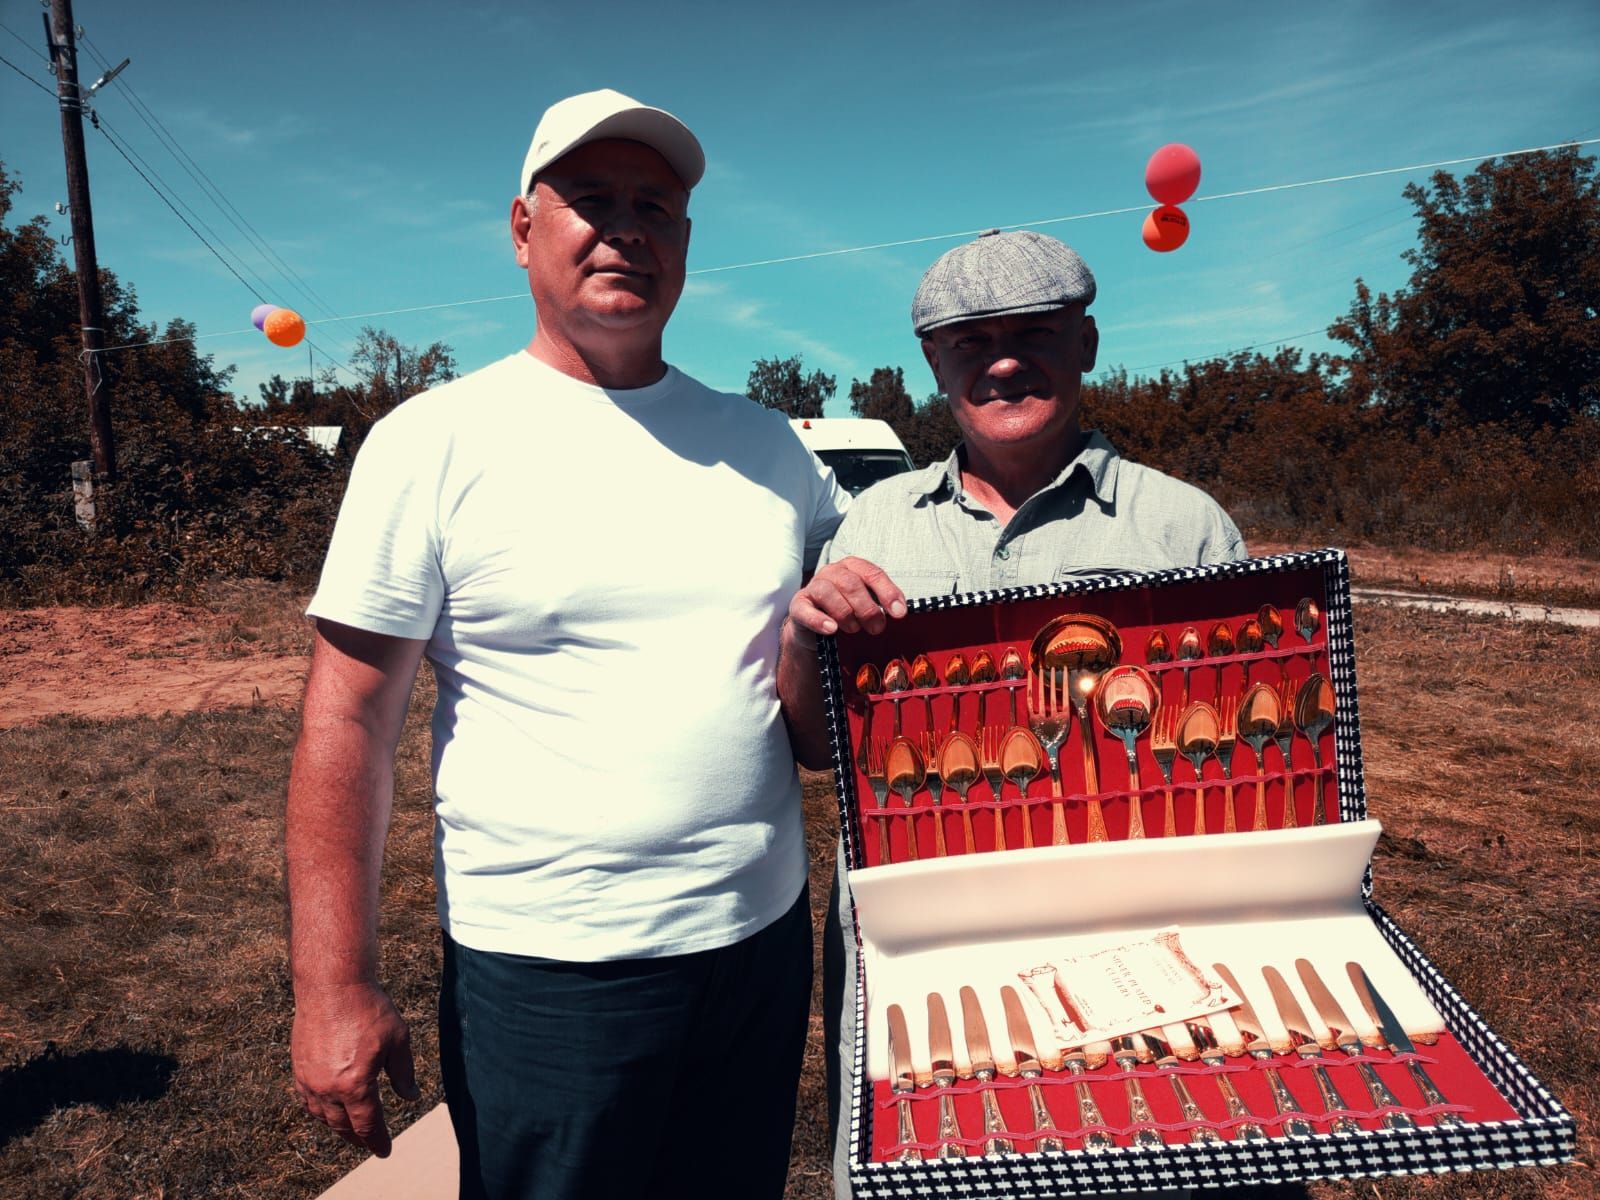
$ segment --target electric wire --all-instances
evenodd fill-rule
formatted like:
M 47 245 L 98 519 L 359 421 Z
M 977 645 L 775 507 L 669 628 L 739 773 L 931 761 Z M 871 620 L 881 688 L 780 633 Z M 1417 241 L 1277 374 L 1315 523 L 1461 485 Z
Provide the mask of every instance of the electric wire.
M 54 89 L 36 79 L 10 60 L 0 56 L 0 62 L 9 67 L 23 78 L 37 87 L 53 98 L 57 95 Z
M 48 65 L 51 61 L 48 55 L 41 51 L 31 42 L 3 23 L 0 23 L 0 28 L 21 44 L 33 54 Z
M 132 110 L 219 210 L 291 287 L 296 287 L 329 317 L 339 318 L 337 311 L 286 261 L 280 256 L 166 126 L 126 79 L 121 79 L 117 90 L 125 96 Z M 80 40 L 104 70 L 110 70 L 110 62 L 85 34 Z M 233 251 L 242 263 L 244 257 Z

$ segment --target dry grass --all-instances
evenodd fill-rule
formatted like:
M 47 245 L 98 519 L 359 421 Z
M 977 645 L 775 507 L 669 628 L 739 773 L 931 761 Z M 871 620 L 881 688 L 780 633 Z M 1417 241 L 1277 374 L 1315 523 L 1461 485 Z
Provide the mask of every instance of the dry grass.
M 282 950 L 279 833 L 294 718 L 264 709 L 100 723 L 60 720 L 0 733 L 0 806 L 9 832 L 0 859 L 0 1174 L 7 1197 L 313 1197 L 361 1158 L 301 1116 L 288 1090 L 289 1000 Z M 1559 1170 L 1311 1186 L 1313 1200 L 1497 1197 L 1566 1200 L 1593 1196 L 1600 1075 L 1588 981 L 1600 974 L 1600 907 L 1593 884 L 1600 820 L 1591 798 L 1600 770 L 1600 640 L 1591 632 L 1362 606 L 1357 623 L 1370 808 L 1388 827 L 1376 866 L 1378 898 L 1579 1117 L 1581 1164 Z M 439 957 L 431 894 L 425 686 L 416 699 L 403 748 L 397 813 L 385 871 L 384 960 L 387 979 L 415 1034 L 424 1100 L 399 1112 L 404 1125 L 439 1100 L 433 1021 Z M 829 1196 L 820 1018 L 813 1019 L 789 1194 L 813 1200 Z M 828 781 L 816 777 L 806 784 L 816 921 L 823 919 L 835 824 Z M 239 629 L 293 640 L 289 605 L 260 598 Z

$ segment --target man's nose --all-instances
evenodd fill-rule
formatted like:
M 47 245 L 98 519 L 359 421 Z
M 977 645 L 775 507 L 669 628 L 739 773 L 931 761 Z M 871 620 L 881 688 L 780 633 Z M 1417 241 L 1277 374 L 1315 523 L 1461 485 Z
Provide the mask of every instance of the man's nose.
M 607 241 L 626 244 L 640 244 L 644 238 L 643 226 L 636 214 L 627 205 L 618 205 L 608 216 L 605 226 L 605 237 Z
M 1003 353 L 990 364 L 988 372 L 991 376 L 1002 378 L 1009 378 L 1022 372 L 1025 368 L 1020 359 L 1010 354 Z

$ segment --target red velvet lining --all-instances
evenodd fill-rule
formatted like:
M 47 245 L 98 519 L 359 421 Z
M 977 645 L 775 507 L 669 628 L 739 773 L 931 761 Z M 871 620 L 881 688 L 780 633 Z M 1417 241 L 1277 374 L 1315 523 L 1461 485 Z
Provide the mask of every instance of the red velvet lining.
M 1516 1120 L 1520 1115 L 1495 1089 L 1454 1037 L 1447 1033 L 1424 1053 L 1404 1056 L 1366 1050 L 1357 1060 L 1336 1053 L 1309 1060 L 1296 1056 L 1275 1056 L 1269 1064 L 1242 1057 L 1215 1068 L 1196 1063 L 1163 1070 L 1150 1063 L 1135 1070 L 1158 1128 L 1172 1144 L 1190 1141 L 1187 1131 L 1202 1123 L 1233 1139 L 1232 1129 L 1244 1119 L 1228 1119 L 1223 1092 L 1209 1076 L 1226 1073 L 1252 1115 L 1248 1118 L 1276 1138 L 1286 1117 L 1277 1114 L 1264 1067 L 1274 1067 L 1302 1109 L 1297 1113 L 1325 1135 L 1332 1115 L 1349 1115 L 1365 1129 L 1379 1129 L 1384 1114 L 1400 1110 L 1427 1127 L 1440 1112 L 1453 1112 L 1469 1123 Z M 1073 1150 L 1082 1149 L 1084 1134 L 1095 1129 L 1111 1134 L 1121 1146 L 1130 1144 L 1133 1128 L 1124 1081 L 1130 1073 L 1109 1064 L 1084 1076 L 1106 1124 L 1086 1127 L 1079 1122 L 1073 1075 L 1049 1071 L 1037 1083 L 1056 1124 L 1049 1130 L 1034 1130 L 1026 1080 L 1002 1077 L 988 1085 L 964 1079 L 951 1089 L 924 1088 L 907 1098 L 918 1140 L 900 1144 L 895 1108 L 900 1101 L 883 1081 L 873 1083 L 872 1161 L 891 1161 L 910 1146 L 932 1159 L 938 1151 L 938 1096 L 952 1095 L 962 1136 L 958 1141 L 971 1154 L 980 1154 L 987 1136 L 1006 1136 L 1025 1154 L 1041 1132 L 1055 1134 Z M 1399 1108 L 1374 1108 L 1354 1062 L 1367 1061 L 1399 1102 Z M 1421 1063 L 1449 1103 L 1428 1107 L 1403 1063 L 1409 1058 Z M 1325 1112 L 1311 1066 L 1323 1065 L 1348 1108 Z M 1008 1131 L 1002 1135 L 984 1134 L 981 1091 L 994 1092 Z M 1206 1122 L 1185 1121 L 1169 1077 L 1182 1075 Z
M 928 654 L 942 680 L 951 656 L 959 652 L 970 665 L 979 651 L 988 650 L 998 668 L 1008 647 L 1027 658 L 1033 636 L 1049 619 L 1067 612 L 1102 616 L 1116 625 L 1122 641 L 1121 662 L 1145 666 L 1155 677 L 1165 706 L 1182 704 L 1184 667 L 1190 670 L 1189 698 L 1216 702 L 1219 666 L 1224 696 L 1241 697 L 1247 682 L 1276 683 L 1281 669 L 1297 683 L 1313 670 L 1329 675 L 1325 617 L 1308 646 L 1294 629 L 1295 605 L 1305 596 L 1327 609 L 1322 569 L 1312 568 L 1282 573 L 920 613 L 894 623 L 882 636 L 844 635 L 838 641 L 859 807 L 858 826 L 864 864 L 881 863 L 879 823 L 889 824 L 890 862 L 908 861 L 914 836 L 918 857 L 933 857 L 940 818 L 948 855 L 996 849 L 995 810 L 1000 810 L 1005 849 L 1051 843 L 1056 803 L 1048 770 L 1031 781 L 1026 806 L 1014 781 L 1004 782 L 999 802 L 982 776 L 971 786 L 965 806 L 948 785 L 936 809 L 926 785 L 906 803 L 893 791 L 880 809 L 858 755 L 867 700 L 853 687 L 857 669 L 870 661 L 881 673 L 890 661 Z M 1266 744 L 1261 770 L 1249 745 L 1240 738 L 1233 753 L 1232 827 L 1246 832 L 1256 825 L 1256 779 L 1262 780 L 1267 828 L 1283 828 L 1289 786 L 1293 786 L 1296 825 L 1311 825 L 1320 794 L 1328 822 L 1339 820 L 1332 727 L 1320 738 L 1320 769 L 1305 736 L 1295 731 L 1287 773 L 1275 742 Z M 1139 806 L 1146 837 L 1165 836 L 1169 790 L 1176 835 L 1194 835 L 1197 795 L 1204 794 L 1204 833 L 1227 832 L 1229 782 L 1215 756 L 1206 759 L 1199 787 L 1189 760 L 1179 756 L 1170 790 L 1164 783 L 1146 734 L 1136 742 L 1140 773 Z M 1010 727 L 1013 695 L 1019 724 L 1028 722 L 1028 680 L 911 689 L 898 694 L 900 730 L 914 741 L 930 727 L 943 736 L 952 723 L 977 737 L 980 697 L 990 726 Z M 1150 665 L 1144 662 L 1146 640 L 1157 627 L 1165 631 L 1174 654 L 1184 626 L 1194 625 L 1204 645 L 1215 622 L 1225 621 L 1232 632 L 1268 602 L 1278 610 L 1285 627 L 1277 650 Z M 1129 836 L 1132 793 L 1124 745 L 1091 714 L 1098 803 L 1110 839 Z M 1075 715 L 1061 747 L 1062 807 L 1069 843 L 1087 842 L 1094 801 L 1087 794 L 1081 735 Z M 895 727 L 896 700 L 884 692 L 872 698 L 872 738 L 884 744 Z

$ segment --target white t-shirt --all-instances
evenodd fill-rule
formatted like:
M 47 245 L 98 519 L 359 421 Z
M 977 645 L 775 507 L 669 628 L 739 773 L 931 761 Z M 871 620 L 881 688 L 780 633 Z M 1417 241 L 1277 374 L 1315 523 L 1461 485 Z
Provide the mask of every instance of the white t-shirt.
M 779 626 L 788 601 L 839 522 L 848 497 L 778 413 L 703 386 L 672 368 L 650 387 L 614 392 L 581 383 L 521 352 L 406 402 L 374 426 L 355 463 L 310 614 L 368 630 L 427 641 L 439 688 L 432 729 L 437 820 L 435 866 L 441 921 L 454 940 L 473 948 L 578 961 L 663 956 L 729 945 L 775 921 L 798 896 L 806 874 L 799 787 L 774 686 Z

